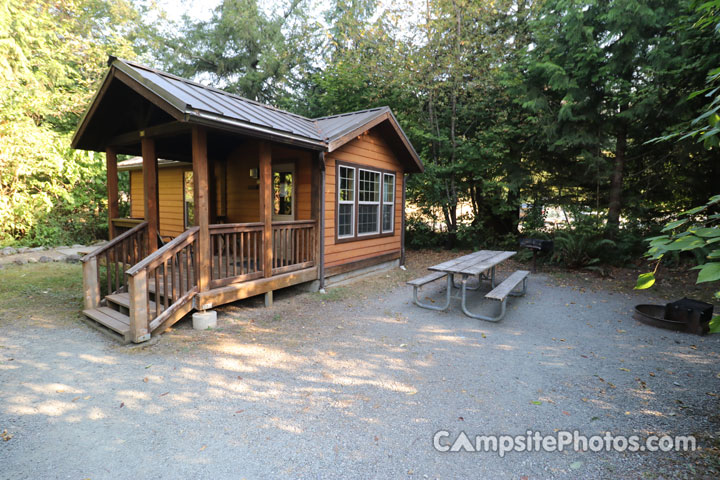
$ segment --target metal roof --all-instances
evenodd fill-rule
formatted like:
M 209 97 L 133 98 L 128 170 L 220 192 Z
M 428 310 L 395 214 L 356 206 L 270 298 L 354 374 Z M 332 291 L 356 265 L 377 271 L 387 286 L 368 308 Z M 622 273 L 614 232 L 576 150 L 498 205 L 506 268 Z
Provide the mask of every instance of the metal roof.
M 389 107 L 382 107 L 324 117 L 316 118 L 315 121 L 319 129 L 323 132 L 324 140 L 330 142 L 370 122 L 377 117 L 390 111 Z
M 328 151 L 332 151 L 351 139 L 347 135 L 358 132 L 367 126 L 366 130 L 385 120 L 390 120 L 419 171 L 423 169 L 420 159 L 388 107 L 382 107 L 311 119 L 267 105 L 130 61 L 110 57 L 108 64 L 131 78 L 152 94 L 174 109 L 177 116 L 186 122 L 230 126 L 264 134 Z M 76 146 L 88 120 L 89 109 L 81 120 L 73 142 Z

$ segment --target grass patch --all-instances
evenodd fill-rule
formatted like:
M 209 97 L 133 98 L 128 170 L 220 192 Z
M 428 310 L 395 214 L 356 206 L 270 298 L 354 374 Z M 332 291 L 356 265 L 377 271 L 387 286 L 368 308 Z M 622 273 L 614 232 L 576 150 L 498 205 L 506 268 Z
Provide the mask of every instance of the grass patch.
M 19 313 L 30 315 L 41 315 L 50 318 L 68 317 L 67 313 L 78 313 L 82 307 L 82 270 L 80 264 L 72 264 L 53 262 L 7 267 L 0 270 L 0 315 L 4 316 L 9 313 Z

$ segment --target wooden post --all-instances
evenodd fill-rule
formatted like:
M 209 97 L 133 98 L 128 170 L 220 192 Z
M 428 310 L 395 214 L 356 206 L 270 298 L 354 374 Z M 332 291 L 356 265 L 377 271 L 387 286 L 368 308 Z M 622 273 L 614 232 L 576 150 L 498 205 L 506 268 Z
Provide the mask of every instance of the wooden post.
M 145 219 L 148 223 L 147 231 L 148 249 L 148 254 L 152 253 L 157 250 L 158 246 L 159 213 L 158 198 L 157 161 L 154 139 L 143 137 L 141 140 L 141 145 L 143 161 L 144 206 Z
M 149 329 L 149 321 L 147 292 L 147 271 L 143 269 L 133 276 L 128 276 L 128 290 L 130 303 L 129 306 L 130 318 L 129 333 L 131 342 L 138 343 L 149 340 L 150 336 Z
M 118 184 L 117 161 L 116 150 L 112 147 L 108 147 L 106 150 L 106 166 L 107 184 L 108 206 L 108 223 L 109 239 L 113 239 L 116 235 L 115 227 L 113 223 L 113 219 L 119 217 L 118 196 Z
M 198 236 L 198 242 L 196 250 L 196 256 L 198 288 L 201 293 L 209 288 L 210 274 L 210 239 L 209 226 L 210 204 L 209 167 L 207 152 L 207 131 L 201 127 L 193 126 L 192 131 L 192 159 L 193 167 L 195 223 L 199 227 Z
M 260 193 L 260 220 L 264 223 L 263 236 L 263 264 L 264 278 L 272 277 L 273 250 L 272 239 L 272 177 L 271 152 L 271 145 L 266 142 L 262 141 L 259 146 Z
M 98 266 L 97 257 L 92 257 L 83 263 L 84 304 L 85 309 L 93 309 L 98 307 L 100 303 L 100 286 L 98 280 Z
M 405 265 L 405 260 L 406 256 L 405 249 L 405 241 L 406 219 L 405 211 L 406 203 L 406 176 L 403 172 L 402 177 L 402 203 L 401 232 L 401 251 L 400 266 Z
M 319 152 L 317 156 L 317 165 L 313 179 L 312 204 L 313 214 L 317 221 L 316 224 L 317 229 L 315 241 L 315 263 L 318 267 L 318 277 L 320 290 L 324 288 L 324 248 L 325 226 L 325 165 L 324 152 Z

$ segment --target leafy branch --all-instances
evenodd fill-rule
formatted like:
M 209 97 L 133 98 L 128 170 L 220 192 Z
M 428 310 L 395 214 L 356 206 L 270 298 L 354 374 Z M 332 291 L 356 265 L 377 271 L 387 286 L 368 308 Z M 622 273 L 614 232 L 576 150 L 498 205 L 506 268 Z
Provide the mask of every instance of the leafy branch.
M 720 195 L 715 195 L 704 205 L 693 208 L 679 214 L 677 219 L 666 224 L 662 230 L 664 234 L 646 239 L 649 243 L 645 256 L 656 263 L 653 271 L 639 275 L 635 289 L 647 289 L 654 285 L 656 280 L 655 276 L 664 257 L 671 252 L 679 252 L 692 251 L 700 254 L 695 256 L 700 260 L 693 269 L 699 270 L 696 283 L 720 281 L 720 213 L 711 213 L 714 205 L 720 204 Z M 720 290 L 715 293 L 715 298 L 720 298 Z

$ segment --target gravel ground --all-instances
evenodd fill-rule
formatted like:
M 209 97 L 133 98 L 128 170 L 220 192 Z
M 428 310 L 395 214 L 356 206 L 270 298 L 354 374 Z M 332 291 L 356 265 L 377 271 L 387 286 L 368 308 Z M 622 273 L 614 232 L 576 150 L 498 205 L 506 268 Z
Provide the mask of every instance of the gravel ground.
M 278 292 L 275 307 L 264 309 L 256 298 L 219 308 L 219 330 L 196 332 L 184 321 L 151 345 L 131 348 L 116 345 L 74 319 L 58 320 L 28 316 L 0 324 L 0 431 L 8 440 L 0 442 L 0 478 L 196 478 L 718 478 L 714 463 L 719 432 L 720 335 L 702 337 L 659 330 L 634 322 L 630 313 L 633 304 L 653 300 L 650 293 L 619 292 L 583 284 L 579 278 L 531 275 L 526 297 L 511 300 L 507 316 L 499 325 L 476 321 L 462 315 L 457 304 L 444 314 L 421 309 L 410 303 L 411 293 L 400 270 L 329 291 L 327 295 Z M 462 430 L 469 436 L 496 434 L 524 435 L 528 429 L 546 434 L 576 429 L 584 434 L 697 435 L 702 451 L 691 454 L 665 453 L 513 452 L 501 458 L 495 453 L 442 453 L 433 449 L 433 433 L 446 429 L 454 439 Z M 441 283 L 425 287 L 424 294 L 441 301 Z

